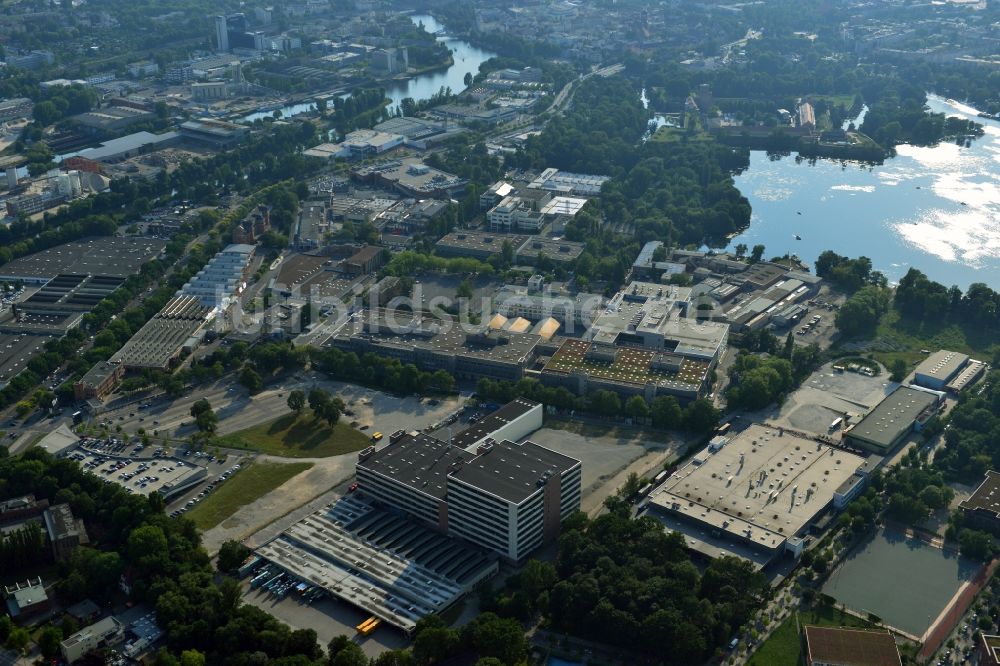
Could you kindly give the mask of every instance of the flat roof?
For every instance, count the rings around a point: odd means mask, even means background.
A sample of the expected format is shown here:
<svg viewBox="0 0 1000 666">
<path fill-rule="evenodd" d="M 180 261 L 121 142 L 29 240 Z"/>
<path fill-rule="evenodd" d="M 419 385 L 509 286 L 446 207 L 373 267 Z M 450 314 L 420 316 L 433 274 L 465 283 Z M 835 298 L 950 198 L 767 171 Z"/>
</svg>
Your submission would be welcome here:
<svg viewBox="0 0 1000 666">
<path fill-rule="evenodd" d="M 916 369 L 914 374 L 935 378 L 946 382 L 965 365 L 969 359 L 967 355 L 957 352 L 941 350 L 933 353 L 920 363 Z"/>
<path fill-rule="evenodd" d="M 664 352 L 632 347 L 614 347 L 614 361 L 587 357 L 594 343 L 570 338 L 565 340 L 543 369 L 547 372 L 562 373 L 583 372 L 592 378 L 619 383 L 643 386 L 650 383 L 672 389 L 691 391 L 701 386 L 709 370 L 709 362 L 700 360 L 680 357 Z"/>
<path fill-rule="evenodd" d="M 463 449 L 474 444 L 513 421 L 536 409 L 541 407 L 541 403 L 523 398 L 517 398 L 491 413 L 453 437 L 451 441 L 453 445 Z"/>
<path fill-rule="evenodd" d="M 804 628 L 809 663 L 826 663 L 844 666 L 901 666 L 901 659 L 894 637 L 886 630 L 875 630 L 835 627 L 821 627 L 808 625 Z"/>
<path fill-rule="evenodd" d="M 61 273 L 87 275 L 126 277 L 136 272 L 145 263 L 159 255 L 167 244 L 163 239 L 112 237 L 91 238 L 65 243 L 9 262 L 0 268 L 0 277 L 40 278 L 45 277 L 53 278 Z"/>
<path fill-rule="evenodd" d="M 357 465 L 441 500 L 447 496 L 446 477 L 452 462 L 459 457 L 470 458 L 468 454 L 461 449 L 424 433 L 420 433 L 414 436 L 406 436 L 396 443 L 384 445 L 366 458 L 358 461 Z"/>
<path fill-rule="evenodd" d="M 519 504 L 535 494 L 543 486 L 546 475 L 557 476 L 581 465 L 580 461 L 529 441 L 519 444 L 508 441 L 494 443 L 489 450 L 458 467 L 452 473 L 453 478 L 514 504 Z"/>
<path fill-rule="evenodd" d="M 44 517 L 51 538 L 61 538 L 78 535 L 80 531 L 78 524 L 73 515 L 70 505 L 66 503 L 62 503 L 45 509 Z"/>
<path fill-rule="evenodd" d="M 463 250 L 486 251 L 492 254 L 501 252 L 505 241 L 509 242 L 515 252 L 525 244 L 529 239 L 528 235 L 507 234 L 492 232 L 483 232 L 471 230 L 458 230 L 447 234 L 437 241 L 436 247 L 454 250 Z"/>
<path fill-rule="evenodd" d="M 984 510 L 1000 516 L 1000 473 L 992 470 L 988 470 L 984 479 L 971 495 L 960 503 L 960 508 L 970 510 Z"/>
<path fill-rule="evenodd" d="M 902 435 L 911 428 L 918 416 L 937 402 L 937 396 L 929 392 L 905 386 L 900 386 L 877 405 L 858 423 L 849 432 L 850 437 L 872 442 L 881 447 L 889 447 Z"/>
<path fill-rule="evenodd" d="M 61 423 L 57 428 L 51 431 L 34 445 L 55 456 L 77 445 L 79 441 L 79 436 L 71 430 L 67 424 Z"/>
<path fill-rule="evenodd" d="M 119 156 L 123 153 L 143 148 L 145 146 L 153 146 L 174 141 L 180 138 L 179 133 L 172 131 L 161 134 L 155 134 L 145 131 L 141 131 L 121 137 L 103 142 L 100 146 L 80 151 L 79 156 L 98 161 Z"/>
<path fill-rule="evenodd" d="M 864 463 L 865 458 L 824 444 L 763 425 L 753 424 L 745 430 L 730 437 L 719 437 L 666 480 L 650 497 L 649 503 L 669 513 L 772 552 L 782 547 L 787 539 L 799 533 L 830 504 L 838 487 Z"/>
</svg>

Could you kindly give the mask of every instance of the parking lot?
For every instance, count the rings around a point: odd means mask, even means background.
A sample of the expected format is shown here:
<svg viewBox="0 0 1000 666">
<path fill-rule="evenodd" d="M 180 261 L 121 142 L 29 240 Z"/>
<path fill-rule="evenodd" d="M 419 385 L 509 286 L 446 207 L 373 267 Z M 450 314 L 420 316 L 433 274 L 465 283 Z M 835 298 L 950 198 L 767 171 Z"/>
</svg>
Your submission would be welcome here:
<svg viewBox="0 0 1000 666">
<path fill-rule="evenodd" d="M 206 477 L 206 469 L 172 458 L 156 456 L 141 459 L 137 458 L 113 456 L 93 452 L 81 447 L 67 456 L 79 462 L 84 470 L 103 478 L 106 483 L 116 483 L 123 486 L 129 494 L 149 495 L 154 492 L 169 495 L 183 488 L 198 482 Z"/>
</svg>

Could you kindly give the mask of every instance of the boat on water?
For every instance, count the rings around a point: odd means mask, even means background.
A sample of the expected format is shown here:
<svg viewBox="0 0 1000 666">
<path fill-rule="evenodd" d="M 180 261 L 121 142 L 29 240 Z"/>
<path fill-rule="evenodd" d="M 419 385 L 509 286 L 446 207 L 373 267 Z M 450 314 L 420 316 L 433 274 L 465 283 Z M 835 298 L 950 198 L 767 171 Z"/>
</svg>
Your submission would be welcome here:
<svg viewBox="0 0 1000 666">
<path fill-rule="evenodd" d="M 794 236 L 795 240 L 802 240 L 801 236 L 797 234 Z"/>
</svg>

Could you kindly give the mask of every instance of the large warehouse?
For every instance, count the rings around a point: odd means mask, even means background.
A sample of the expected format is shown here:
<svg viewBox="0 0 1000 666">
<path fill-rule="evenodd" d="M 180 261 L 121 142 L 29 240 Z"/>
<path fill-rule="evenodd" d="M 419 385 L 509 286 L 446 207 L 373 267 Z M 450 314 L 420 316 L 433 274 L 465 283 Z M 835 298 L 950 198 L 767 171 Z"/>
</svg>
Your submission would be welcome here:
<svg viewBox="0 0 1000 666">
<path fill-rule="evenodd" d="M 649 504 L 668 527 L 683 534 L 691 549 L 711 557 L 730 554 L 743 557 L 761 568 L 784 552 L 788 541 L 804 532 L 830 506 L 839 488 L 854 476 L 865 461 L 862 457 L 818 442 L 765 426 L 755 424 L 732 437 L 718 437 L 650 495 Z"/>
<path fill-rule="evenodd" d="M 963 353 L 941 350 L 928 356 L 915 370 L 914 383 L 935 390 L 944 390 L 945 386 L 957 375 L 969 360 L 968 356 Z"/>
<path fill-rule="evenodd" d="M 901 386 L 888 396 L 873 409 L 859 422 L 848 429 L 845 433 L 848 443 L 880 455 L 885 455 L 891 451 L 913 430 L 920 430 L 922 426 L 934 413 L 940 400 L 940 396 L 930 391 L 905 386 Z"/>
</svg>

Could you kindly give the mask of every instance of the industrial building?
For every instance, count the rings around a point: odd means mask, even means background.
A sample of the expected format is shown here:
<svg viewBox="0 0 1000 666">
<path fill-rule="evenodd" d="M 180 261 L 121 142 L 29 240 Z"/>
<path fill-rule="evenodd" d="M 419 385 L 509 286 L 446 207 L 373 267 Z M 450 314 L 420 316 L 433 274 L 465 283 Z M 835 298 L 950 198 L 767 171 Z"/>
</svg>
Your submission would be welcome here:
<svg viewBox="0 0 1000 666">
<path fill-rule="evenodd" d="M 469 257 L 485 260 L 491 255 L 502 253 L 505 243 L 509 244 L 514 254 L 515 261 L 526 264 L 534 263 L 540 254 L 557 263 L 568 263 L 576 260 L 582 253 L 585 247 L 583 243 L 572 241 L 519 234 L 509 234 L 468 230 L 452 232 L 439 239 L 435 245 L 438 255 L 445 256 Z"/>
<path fill-rule="evenodd" d="M 179 131 L 182 138 L 197 143 L 204 143 L 218 149 L 225 149 L 236 145 L 246 137 L 250 129 L 246 127 L 214 119 L 202 118 L 186 121 L 180 125 Z"/>
<path fill-rule="evenodd" d="M 930 355 L 917 366 L 914 375 L 914 384 L 939 391 L 944 390 L 949 382 L 956 377 L 969 360 L 968 356 L 962 353 L 944 350 L 940 350 Z"/>
<path fill-rule="evenodd" d="M 519 444 L 509 441 L 496 441 L 478 429 L 467 437 L 459 436 L 462 441 L 482 441 L 473 452 L 423 434 L 405 434 L 378 450 L 371 446 L 360 453 L 357 465 L 358 484 L 366 496 L 414 516 L 438 531 L 460 537 L 476 545 L 497 553 L 509 561 L 519 562 L 541 545 L 556 539 L 562 520 L 579 508 L 581 493 L 581 465 L 579 461 L 528 441 Z M 533 419 L 535 406 L 527 402 L 507 406 L 510 414 L 497 420 L 501 430 L 521 427 L 510 417 L 520 413 L 528 422 Z"/>
<path fill-rule="evenodd" d="M 986 363 L 971 358 L 966 365 L 946 385 L 946 390 L 952 393 L 957 394 L 976 383 L 986 370 Z"/>
<path fill-rule="evenodd" d="M 127 342 L 108 362 L 112 366 L 121 366 L 129 370 L 157 369 L 166 371 L 186 348 L 194 348 L 208 321 L 212 310 L 193 294 L 174 297 L 138 331 Z M 95 395 L 108 380 L 102 377 L 113 370 L 98 368 L 99 364 L 87 374 L 95 373 L 88 381 L 101 381 L 94 389 Z M 85 384 L 81 391 L 89 391 Z"/>
<path fill-rule="evenodd" d="M 596 320 L 588 335 L 588 339 L 599 345 L 621 345 L 636 346 L 656 351 L 666 351 L 682 357 L 704 360 L 714 365 L 725 349 L 728 340 L 729 326 L 723 323 L 702 320 L 695 317 L 697 309 L 692 303 L 692 288 L 633 281 L 612 297 L 605 310 Z"/>
<path fill-rule="evenodd" d="M 86 149 L 78 153 L 78 157 L 104 163 L 118 162 L 142 154 L 158 150 L 175 145 L 180 142 L 180 134 L 172 131 L 161 134 L 155 134 L 143 131 L 106 141 L 97 147 Z"/>
<path fill-rule="evenodd" d="M 847 443 L 880 455 L 885 455 L 892 451 L 911 431 L 920 431 L 924 425 L 936 412 L 942 396 L 934 392 L 912 387 L 900 386 L 877 405 L 857 423 L 850 426 L 844 431 Z"/>
<path fill-rule="evenodd" d="M 894 636 L 887 630 L 813 626 L 807 625 L 804 629 L 806 666 L 903 666 Z"/>
<path fill-rule="evenodd" d="M 489 440 L 518 442 L 543 426 L 543 404 L 523 398 L 518 398 L 489 414 L 450 439 L 451 445 L 475 454 L 479 446 L 484 444 Z"/>
<path fill-rule="evenodd" d="M 622 396 L 640 395 L 649 402 L 659 395 L 672 395 L 683 403 L 699 398 L 708 388 L 712 364 L 707 360 L 683 357 L 674 353 L 634 347 L 619 347 L 570 338 L 564 340 L 542 369 L 539 378 L 544 385 L 565 388 L 578 395 L 585 395 L 596 390 L 610 390 Z"/>
<path fill-rule="evenodd" d="M 351 176 L 362 182 L 374 183 L 389 189 L 394 189 L 405 195 L 420 198 L 449 198 L 463 192 L 468 181 L 455 175 L 435 169 L 425 164 L 419 158 L 408 158 L 400 160 L 393 160 L 359 168 L 351 171 Z"/>
<path fill-rule="evenodd" d="M 208 263 L 177 292 L 176 296 L 195 296 L 203 306 L 217 310 L 226 310 L 234 298 L 241 294 L 246 285 L 250 273 L 251 263 L 256 250 L 255 246 L 246 244 L 231 244 L 215 255 Z"/>
<path fill-rule="evenodd" d="M 719 436 L 650 494 L 649 504 L 669 528 L 682 533 L 691 549 L 712 558 L 728 554 L 742 557 L 762 568 L 785 552 L 799 554 L 802 544 L 800 538 L 832 505 L 836 491 L 866 462 L 863 457 L 778 429 L 754 424 L 734 436 Z"/>
<path fill-rule="evenodd" d="M 111 133 L 120 132 L 136 124 L 154 119 L 155 115 L 152 111 L 125 106 L 108 106 L 69 117 L 70 120 L 94 132 L 106 132 Z"/>
<path fill-rule="evenodd" d="M 255 573 L 250 587 L 271 591 L 285 578 L 285 585 L 296 584 L 311 596 L 318 591 L 339 599 L 407 633 L 411 632 L 420 618 L 432 613 L 442 613 L 483 580 L 497 574 L 496 558 L 447 536 L 430 531 L 415 521 L 398 514 L 380 510 L 355 495 L 340 500 L 304 518 L 258 549 L 257 554 L 269 563 Z"/>
<path fill-rule="evenodd" d="M 523 317 L 536 323 L 550 316 L 558 321 L 571 332 L 581 332 L 595 320 L 604 307 L 606 300 L 602 295 L 590 293 L 578 293 L 571 296 L 530 291 L 523 287 L 507 285 L 498 292 L 494 300 L 496 312 L 507 317 Z"/>
<path fill-rule="evenodd" d="M 62 641 L 60 645 L 63 658 L 71 664 L 79 660 L 91 651 L 103 647 L 116 645 L 124 639 L 124 627 L 115 617 L 109 616 L 81 630 Z"/>
<path fill-rule="evenodd" d="M 1000 536 L 1000 473 L 990 469 L 981 483 L 968 498 L 960 502 L 959 509 L 964 513 L 964 523 L 975 528 L 984 530 L 996 535 Z"/>
<path fill-rule="evenodd" d="M 111 236 L 85 239 L 62 244 L 6 263 L 0 270 L 0 280 L 12 282 L 20 280 L 28 284 L 43 284 L 60 274 L 67 274 L 126 277 L 138 271 L 143 264 L 159 256 L 166 245 L 166 241 L 146 238 L 115 237 Z"/>
</svg>

